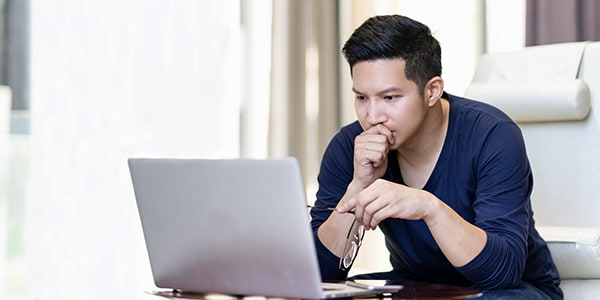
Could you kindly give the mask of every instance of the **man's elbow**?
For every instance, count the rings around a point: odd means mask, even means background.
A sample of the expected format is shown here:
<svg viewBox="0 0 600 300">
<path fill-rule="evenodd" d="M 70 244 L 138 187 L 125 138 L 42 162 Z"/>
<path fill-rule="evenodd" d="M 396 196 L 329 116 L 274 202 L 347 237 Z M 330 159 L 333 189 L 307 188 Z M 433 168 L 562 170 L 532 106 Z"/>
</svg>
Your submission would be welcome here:
<svg viewBox="0 0 600 300">
<path fill-rule="evenodd" d="M 509 258 L 509 263 L 500 264 L 494 271 L 490 273 L 488 277 L 480 282 L 476 283 L 483 289 L 504 289 L 515 288 L 521 283 L 524 271 L 525 259 L 519 255 L 510 255 L 514 257 Z"/>
</svg>

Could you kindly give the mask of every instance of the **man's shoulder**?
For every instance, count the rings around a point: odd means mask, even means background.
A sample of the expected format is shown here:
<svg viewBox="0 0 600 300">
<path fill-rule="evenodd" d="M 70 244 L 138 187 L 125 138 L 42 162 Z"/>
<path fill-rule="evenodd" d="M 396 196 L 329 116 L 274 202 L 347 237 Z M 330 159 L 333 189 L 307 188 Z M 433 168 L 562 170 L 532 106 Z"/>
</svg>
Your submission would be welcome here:
<svg viewBox="0 0 600 300">
<path fill-rule="evenodd" d="M 328 145 L 324 154 L 324 160 L 331 159 L 338 160 L 343 158 L 352 159 L 353 152 L 354 146 L 354 140 L 363 130 L 358 121 L 354 121 L 347 124 L 340 128 L 338 132 L 333 136 Z"/>
<path fill-rule="evenodd" d="M 341 127 L 339 131 L 336 134 L 335 138 L 338 139 L 346 139 L 350 138 L 353 141 L 355 137 L 359 135 L 363 130 L 363 129 L 360 124 L 357 120 L 355 120 Z"/>
<path fill-rule="evenodd" d="M 450 111 L 451 117 L 449 128 L 449 134 L 454 138 L 455 144 L 460 145 L 460 149 L 464 149 L 476 151 L 486 145 L 483 144 L 491 144 L 495 143 L 496 146 L 507 145 L 515 145 L 522 137 L 519 126 L 506 114 L 499 109 L 489 104 L 480 101 L 454 96 L 449 96 L 451 107 Z M 487 149 L 495 149 L 493 147 Z"/>
<path fill-rule="evenodd" d="M 358 120 L 355 120 L 341 127 L 340 131 L 358 134 L 360 134 L 363 130 Z"/>
</svg>

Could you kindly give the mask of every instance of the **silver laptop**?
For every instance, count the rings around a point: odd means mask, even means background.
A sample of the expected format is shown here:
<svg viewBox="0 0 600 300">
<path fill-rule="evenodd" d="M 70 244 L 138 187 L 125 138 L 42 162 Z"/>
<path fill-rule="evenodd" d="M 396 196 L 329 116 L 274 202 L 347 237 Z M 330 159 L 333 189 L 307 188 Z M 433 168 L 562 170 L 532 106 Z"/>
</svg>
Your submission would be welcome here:
<svg viewBox="0 0 600 300">
<path fill-rule="evenodd" d="M 322 283 L 306 205 L 306 199 L 299 166 L 295 158 L 258 160 L 244 159 L 220 160 L 200 159 L 130 158 L 128 162 L 154 280 L 157 287 L 172 290 L 181 293 L 220 293 L 236 295 L 254 295 L 310 299 L 348 297 L 379 293 L 370 290 L 339 284 Z"/>
</svg>

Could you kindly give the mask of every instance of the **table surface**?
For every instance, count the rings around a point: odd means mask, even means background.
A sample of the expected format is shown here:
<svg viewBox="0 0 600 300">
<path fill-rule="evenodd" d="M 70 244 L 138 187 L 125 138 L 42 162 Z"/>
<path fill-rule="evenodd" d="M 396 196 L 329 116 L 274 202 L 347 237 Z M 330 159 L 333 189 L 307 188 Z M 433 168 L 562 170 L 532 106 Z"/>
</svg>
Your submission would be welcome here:
<svg viewBox="0 0 600 300">
<path fill-rule="evenodd" d="M 396 282 L 393 284 L 401 284 L 405 287 L 397 292 L 389 294 L 381 295 L 374 297 L 364 297 L 366 296 L 357 297 L 356 299 L 418 299 L 471 299 L 481 296 L 481 291 L 476 289 L 466 287 L 431 283 L 419 282 Z M 195 294 L 175 293 L 169 290 L 148 291 L 147 293 L 164 298 L 171 299 L 195 299 L 218 300 L 245 299 L 270 299 L 265 297 L 239 297 L 221 294 Z"/>
</svg>

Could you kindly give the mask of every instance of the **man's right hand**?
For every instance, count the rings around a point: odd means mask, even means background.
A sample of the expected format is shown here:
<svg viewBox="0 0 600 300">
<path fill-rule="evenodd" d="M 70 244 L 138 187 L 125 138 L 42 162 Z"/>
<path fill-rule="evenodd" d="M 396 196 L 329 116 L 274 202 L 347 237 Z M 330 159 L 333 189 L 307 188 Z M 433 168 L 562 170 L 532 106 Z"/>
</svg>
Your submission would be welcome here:
<svg viewBox="0 0 600 300">
<path fill-rule="evenodd" d="M 384 175 L 387 167 L 389 147 L 395 142 L 391 130 L 381 123 L 365 130 L 355 138 L 354 157 L 354 177 L 353 181 L 360 186 L 360 189 L 364 189 L 376 180 Z"/>
<path fill-rule="evenodd" d="M 394 140 L 391 130 L 382 124 L 378 124 L 365 130 L 365 131 L 355 138 L 354 157 L 354 178 L 347 188 L 346 192 L 337 205 L 344 203 L 345 199 L 352 197 L 373 183 L 374 181 L 383 176 L 387 168 L 389 149 Z M 344 247 L 348 230 L 355 219 L 354 215 L 350 214 L 341 214 L 334 212 L 330 216 L 319 228 L 318 233 L 319 238 L 326 248 L 339 257 L 343 254 Z"/>
</svg>

